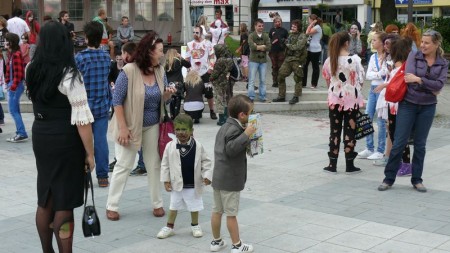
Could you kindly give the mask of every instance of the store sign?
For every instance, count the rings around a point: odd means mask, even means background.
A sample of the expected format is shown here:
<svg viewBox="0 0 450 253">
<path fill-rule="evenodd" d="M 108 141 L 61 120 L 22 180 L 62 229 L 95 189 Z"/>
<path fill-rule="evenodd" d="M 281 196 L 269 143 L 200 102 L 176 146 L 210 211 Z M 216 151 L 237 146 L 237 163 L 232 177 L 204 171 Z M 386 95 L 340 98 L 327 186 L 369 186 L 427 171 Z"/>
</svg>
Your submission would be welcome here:
<svg viewBox="0 0 450 253">
<path fill-rule="evenodd" d="M 413 4 L 432 4 L 432 0 L 413 0 Z M 403 4 L 407 5 L 409 1 L 410 0 L 396 0 L 395 3 L 398 4 Z"/>
<path fill-rule="evenodd" d="M 281 17 L 283 22 L 290 22 L 290 10 L 269 10 L 263 9 L 265 10 L 258 10 L 258 18 L 262 19 L 263 21 L 268 23 L 272 23 L 274 18 L 277 16 Z"/>
<path fill-rule="evenodd" d="M 206 6 L 223 5 L 231 5 L 233 4 L 232 2 L 234 1 L 230 0 L 189 0 L 190 6 Z"/>
</svg>

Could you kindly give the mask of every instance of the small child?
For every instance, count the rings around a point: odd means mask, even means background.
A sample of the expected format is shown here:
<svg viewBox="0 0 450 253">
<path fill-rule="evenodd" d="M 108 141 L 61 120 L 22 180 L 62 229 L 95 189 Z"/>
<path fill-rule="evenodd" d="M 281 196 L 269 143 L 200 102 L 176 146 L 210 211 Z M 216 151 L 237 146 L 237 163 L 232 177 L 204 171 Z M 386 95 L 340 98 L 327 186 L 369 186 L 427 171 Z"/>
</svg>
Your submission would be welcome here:
<svg viewBox="0 0 450 253">
<path fill-rule="evenodd" d="M 171 192 L 171 197 L 167 225 L 161 229 L 157 236 L 160 240 L 168 237 L 174 235 L 174 223 L 177 215 L 177 211 L 184 208 L 191 212 L 191 227 L 193 236 L 197 238 L 203 236 L 202 230 L 198 223 L 199 211 L 204 209 L 202 197 L 203 185 L 207 185 L 211 184 L 211 161 L 202 145 L 192 137 L 193 131 L 193 122 L 191 117 L 185 114 L 180 114 L 174 120 L 175 135 L 177 139 L 167 143 L 161 163 L 161 180 L 164 184 L 166 191 Z"/>
<path fill-rule="evenodd" d="M 227 226 L 230 236 L 232 242 L 231 253 L 246 252 L 253 252 L 253 246 L 240 241 L 238 223 L 236 217 L 238 213 L 240 198 L 240 192 L 244 189 L 247 176 L 247 164 L 246 151 L 247 147 L 250 143 L 249 137 L 257 130 L 252 124 L 245 126 L 248 122 L 248 117 L 252 113 L 254 105 L 250 99 L 244 95 L 238 95 L 231 98 L 228 104 L 229 117 L 225 124 L 221 126 L 216 136 L 214 151 L 215 160 L 212 184 L 214 197 L 213 211 L 211 219 L 212 233 L 214 238 L 210 246 L 210 250 L 215 252 L 222 249 L 227 245 L 220 235 L 222 214 L 224 213 L 227 217 Z"/>
<path fill-rule="evenodd" d="M 203 95 L 205 94 L 206 90 L 205 86 L 201 78 L 197 72 L 193 70 L 188 72 L 186 77 L 184 91 L 185 89 L 185 94 L 183 106 L 183 110 L 194 120 L 194 124 L 200 123 L 200 118 L 202 118 L 202 113 L 205 107 L 203 99 Z"/>
<path fill-rule="evenodd" d="M 30 46 L 28 43 L 28 34 L 26 33 L 24 33 L 21 38 L 22 42 L 21 46 L 20 44 L 20 50 L 23 58 L 24 68 L 30 61 Z"/>
</svg>

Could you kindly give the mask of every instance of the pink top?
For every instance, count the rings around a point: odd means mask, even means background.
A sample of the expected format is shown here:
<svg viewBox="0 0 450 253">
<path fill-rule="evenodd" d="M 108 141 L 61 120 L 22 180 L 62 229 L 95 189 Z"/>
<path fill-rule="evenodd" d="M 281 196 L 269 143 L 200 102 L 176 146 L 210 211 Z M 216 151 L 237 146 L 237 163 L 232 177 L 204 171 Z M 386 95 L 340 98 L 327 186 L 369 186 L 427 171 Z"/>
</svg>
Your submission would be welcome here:
<svg viewBox="0 0 450 253">
<path fill-rule="evenodd" d="M 27 43 L 22 43 L 20 46 L 20 50 L 22 54 L 24 65 L 28 64 L 30 61 L 30 45 Z M 27 52 L 28 52 L 27 55 L 23 55 Z"/>
<path fill-rule="evenodd" d="M 339 56 L 337 73 L 332 76 L 330 65 L 330 58 L 327 58 L 323 66 L 322 75 L 329 85 L 328 94 L 328 104 L 330 108 L 334 108 L 335 104 L 339 106 L 339 110 L 343 110 L 345 111 L 359 108 L 364 105 L 364 98 L 361 92 L 361 88 L 364 81 L 364 69 L 361 63 L 361 59 L 356 55 L 352 55 L 350 56 Z"/>
</svg>

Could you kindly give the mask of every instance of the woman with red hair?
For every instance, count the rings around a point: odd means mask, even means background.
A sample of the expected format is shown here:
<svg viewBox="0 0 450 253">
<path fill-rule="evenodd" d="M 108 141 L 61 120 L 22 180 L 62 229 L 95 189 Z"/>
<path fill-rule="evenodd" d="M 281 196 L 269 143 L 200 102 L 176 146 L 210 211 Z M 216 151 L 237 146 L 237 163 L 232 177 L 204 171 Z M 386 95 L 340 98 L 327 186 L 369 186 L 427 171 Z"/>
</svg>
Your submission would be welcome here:
<svg viewBox="0 0 450 253">
<path fill-rule="evenodd" d="M 387 25 L 385 31 L 388 34 L 399 34 L 399 30 L 398 26 L 394 24 L 389 24 L 391 25 Z"/>
<path fill-rule="evenodd" d="M 410 22 L 402 29 L 401 34 L 401 36 L 405 38 L 410 38 L 413 42 L 412 46 L 412 50 L 413 52 L 417 52 L 418 48 L 419 45 L 420 47 L 421 40 L 421 36 L 419 31 L 417 27 L 411 22 Z"/>
</svg>

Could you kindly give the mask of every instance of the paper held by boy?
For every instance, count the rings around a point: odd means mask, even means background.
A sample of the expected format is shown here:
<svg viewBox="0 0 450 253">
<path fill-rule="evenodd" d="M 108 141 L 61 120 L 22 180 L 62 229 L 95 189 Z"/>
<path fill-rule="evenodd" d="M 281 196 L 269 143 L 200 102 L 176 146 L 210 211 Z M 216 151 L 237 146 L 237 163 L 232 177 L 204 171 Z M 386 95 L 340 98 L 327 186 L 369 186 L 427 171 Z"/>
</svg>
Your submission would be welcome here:
<svg viewBox="0 0 450 253">
<path fill-rule="evenodd" d="M 251 140 L 249 145 L 247 148 L 247 154 L 251 157 L 255 156 L 256 155 L 263 154 L 264 149 L 263 148 L 263 136 L 261 115 L 258 113 L 254 114 L 249 115 L 248 124 L 253 124 L 253 125 L 256 129 L 255 133 L 249 137 Z"/>
</svg>

